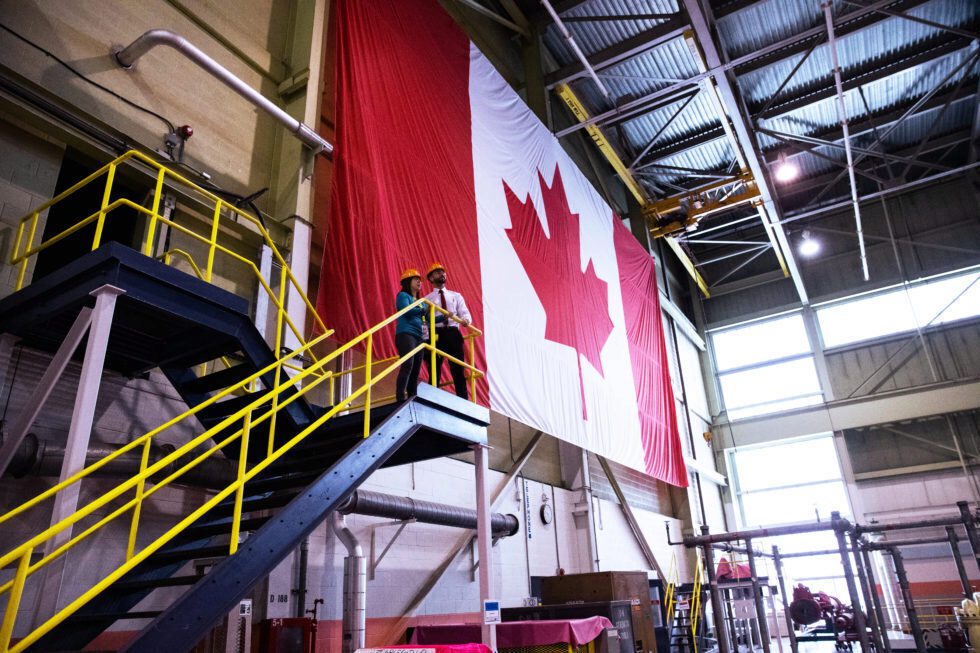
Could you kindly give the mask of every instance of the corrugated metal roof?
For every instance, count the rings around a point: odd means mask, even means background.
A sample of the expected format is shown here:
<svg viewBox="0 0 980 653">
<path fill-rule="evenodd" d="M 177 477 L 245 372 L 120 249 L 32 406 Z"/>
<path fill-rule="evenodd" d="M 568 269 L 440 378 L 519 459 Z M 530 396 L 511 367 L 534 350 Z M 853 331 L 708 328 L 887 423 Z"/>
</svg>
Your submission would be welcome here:
<svg viewBox="0 0 980 653">
<path fill-rule="evenodd" d="M 701 133 L 706 127 L 711 128 L 719 124 L 705 94 L 699 93 L 660 135 L 657 142 L 663 144 L 684 140 Z M 642 150 L 682 104 L 682 102 L 676 102 L 657 111 L 646 114 L 625 124 L 624 131 L 630 143 L 638 153 Z"/>
<path fill-rule="evenodd" d="M 683 151 L 658 161 L 660 165 L 701 170 L 713 170 L 726 169 L 732 161 L 734 154 L 730 143 L 727 139 L 721 138 Z M 645 172 L 656 174 L 658 178 L 674 183 L 689 181 L 688 185 L 693 185 L 707 181 L 681 172 L 665 170 L 654 168 L 646 168 Z"/>
<path fill-rule="evenodd" d="M 652 28 L 664 22 L 663 20 L 633 19 L 632 20 L 583 22 L 569 21 L 564 24 L 575 39 L 580 49 L 588 56 Z M 575 18 L 591 16 L 617 15 L 666 14 L 675 13 L 679 10 L 676 2 L 672 0 L 591 0 L 564 13 L 563 18 Z M 576 60 L 574 54 L 555 25 L 550 23 L 544 34 L 544 42 L 562 66 Z"/>
<path fill-rule="evenodd" d="M 920 65 L 909 68 L 884 78 L 863 85 L 862 91 L 872 114 L 903 104 L 924 94 L 937 85 L 969 55 L 969 51 L 963 50 Z M 822 132 L 832 128 L 839 123 L 835 97 L 830 97 L 770 119 L 760 121 L 761 125 L 772 130 L 792 133 L 811 134 Z M 845 93 L 845 105 L 848 117 L 852 121 L 866 116 L 867 112 L 859 92 L 853 90 Z M 968 72 L 966 67 L 946 83 L 945 88 L 952 88 L 961 77 Z"/>
<path fill-rule="evenodd" d="M 762 0 L 717 21 L 717 28 L 724 47 L 730 58 L 741 56 L 804 31 L 819 24 L 824 20 L 819 0 Z M 843 4 L 842 0 L 834 0 L 835 16 Z"/>
<path fill-rule="evenodd" d="M 977 63 L 942 81 L 977 48 L 977 42 L 938 27 L 898 17 L 869 13 L 860 22 L 866 25 L 839 37 L 838 48 L 845 81 L 859 81 L 868 107 L 855 89 L 847 92 L 847 112 L 852 123 L 863 123 L 854 143 L 869 148 L 875 136 L 867 128 L 867 116 L 896 115 L 944 81 L 939 93 L 948 93 L 962 80 L 960 93 L 975 93 L 980 67 Z M 839 131 L 829 47 L 821 42 L 789 81 L 758 126 L 782 132 L 819 137 Z M 825 22 L 819 0 L 759 0 L 717 20 L 717 35 L 724 57 L 737 58 L 816 27 L 821 31 Z M 639 164 L 651 163 L 663 150 L 674 153 L 657 161 L 661 165 L 708 171 L 726 169 L 733 158 L 732 144 L 724 136 L 705 142 L 699 137 L 713 130 L 720 134 L 718 118 L 702 91 L 658 138 L 652 153 Z M 684 39 L 677 39 L 599 71 L 617 105 L 696 77 L 698 68 Z M 965 95 L 944 111 L 938 106 L 922 111 L 896 127 L 883 142 L 887 152 L 912 151 L 927 133 L 938 138 L 968 129 L 974 119 L 977 96 Z M 765 66 L 750 71 L 743 67 L 735 82 L 737 91 L 752 113 L 768 102 L 803 56 L 794 47 L 772 54 Z M 589 56 L 658 26 L 662 19 L 566 22 L 584 52 Z M 622 139 L 623 151 L 641 152 L 681 105 L 679 100 L 621 122 L 617 130 L 601 124 L 612 141 Z M 927 0 L 906 12 L 910 16 L 975 32 L 980 31 L 980 0 Z M 564 13 L 565 18 L 678 12 L 677 0 L 587 0 Z M 844 154 L 840 147 L 820 146 L 804 154 L 792 154 L 804 180 L 841 169 Z M 849 191 L 846 181 L 833 186 L 831 193 L 794 191 L 791 186 L 777 186 L 774 191 L 783 211 L 798 210 L 819 193 L 824 202 Z M 677 170 L 643 168 L 646 181 L 691 188 L 708 180 Z M 593 114 L 613 108 L 590 79 L 582 78 L 572 85 Z M 554 26 L 545 29 L 544 41 L 560 66 L 575 62 L 575 58 Z M 759 133 L 756 143 L 744 143 L 744 147 L 758 146 L 771 157 L 774 150 L 794 152 L 776 139 Z M 838 18 L 861 9 L 845 0 L 832 0 L 834 13 Z M 958 166 L 967 162 L 962 144 L 943 160 L 943 165 Z M 736 219 L 739 212 L 711 215 L 712 224 Z M 874 182 L 860 176 L 859 189 L 874 188 Z M 749 237 L 742 224 L 732 238 Z M 786 298 L 792 295 L 792 284 L 784 284 Z M 894 72 L 877 80 L 883 69 Z M 847 21 L 848 29 L 855 29 L 855 22 Z"/>
<path fill-rule="evenodd" d="M 645 95 L 696 75 L 698 70 L 689 49 L 682 39 L 678 38 L 645 53 L 599 72 L 599 76 L 614 98 L 620 102 Z M 591 78 L 586 77 L 572 83 L 572 87 L 588 107 L 596 111 L 610 108 Z"/>
<path fill-rule="evenodd" d="M 848 78 L 848 73 L 871 63 L 888 60 L 900 52 L 915 49 L 938 35 L 947 34 L 940 29 L 898 17 L 891 17 L 864 29 L 838 38 L 838 51 L 844 79 Z M 805 55 L 799 54 L 790 58 L 739 76 L 739 85 L 750 105 L 767 101 Z M 830 48 L 826 43 L 817 47 L 788 82 L 781 95 L 792 96 L 805 91 L 816 83 L 831 79 L 832 64 Z M 980 17 L 980 2 L 937 0 L 914 9 L 910 14 L 936 22 L 953 26 L 966 25 Z"/>
</svg>

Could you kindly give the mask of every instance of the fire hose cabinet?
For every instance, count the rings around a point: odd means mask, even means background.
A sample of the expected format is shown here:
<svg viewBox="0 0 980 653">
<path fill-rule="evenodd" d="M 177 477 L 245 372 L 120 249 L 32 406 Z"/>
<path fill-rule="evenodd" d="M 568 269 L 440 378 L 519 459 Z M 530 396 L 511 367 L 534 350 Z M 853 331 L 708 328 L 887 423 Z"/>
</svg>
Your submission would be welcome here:
<svg viewBox="0 0 980 653">
<path fill-rule="evenodd" d="M 556 604 L 576 602 L 593 602 L 630 601 L 634 649 L 635 653 L 657 653 L 657 649 L 648 576 L 645 571 L 625 572 L 613 571 L 546 577 L 542 579 L 541 597 L 544 604 Z"/>
</svg>

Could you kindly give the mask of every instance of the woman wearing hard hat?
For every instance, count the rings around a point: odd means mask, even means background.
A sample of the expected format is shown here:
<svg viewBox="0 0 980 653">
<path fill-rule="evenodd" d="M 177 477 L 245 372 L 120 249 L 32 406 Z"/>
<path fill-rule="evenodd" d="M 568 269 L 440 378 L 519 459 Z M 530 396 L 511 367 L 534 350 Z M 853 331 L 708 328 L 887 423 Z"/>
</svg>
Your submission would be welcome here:
<svg viewBox="0 0 980 653">
<path fill-rule="evenodd" d="M 405 356 L 423 342 L 425 306 L 418 306 L 408 311 L 397 319 L 395 343 L 399 356 Z M 396 400 L 402 401 L 417 394 L 418 380 L 424 353 L 420 350 L 402 363 L 397 377 Z M 421 276 L 417 269 L 406 269 L 402 274 L 400 280 L 401 289 L 396 298 L 396 310 L 401 311 L 420 298 Z"/>
</svg>

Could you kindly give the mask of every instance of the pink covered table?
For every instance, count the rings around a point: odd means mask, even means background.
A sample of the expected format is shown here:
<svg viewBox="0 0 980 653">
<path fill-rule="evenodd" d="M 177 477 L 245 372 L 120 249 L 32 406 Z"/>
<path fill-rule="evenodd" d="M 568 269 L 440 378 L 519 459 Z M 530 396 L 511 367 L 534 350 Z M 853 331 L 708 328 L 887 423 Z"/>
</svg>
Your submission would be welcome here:
<svg viewBox="0 0 980 653">
<path fill-rule="evenodd" d="M 430 653 L 493 653 L 490 649 L 482 644 L 443 644 L 439 645 L 431 644 L 421 646 L 413 644 L 408 645 L 399 645 L 374 648 L 359 649 L 360 652 L 369 653 L 380 653 L 390 651 L 410 651 Z"/>
<path fill-rule="evenodd" d="M 579 646 L 595 640 L 605 629 L 614 627 L 608 618 L 598 616 L 580 619 L 503 622 L 496 625 L 497 643 L 498 648 L 514 648 L 565 643 Z M 481 641 L 481 624 L 459 624 L 457 625 L 437 625 L 416 627 L 411 640 L 412 644 L 459 643 Z"/>
</svg>

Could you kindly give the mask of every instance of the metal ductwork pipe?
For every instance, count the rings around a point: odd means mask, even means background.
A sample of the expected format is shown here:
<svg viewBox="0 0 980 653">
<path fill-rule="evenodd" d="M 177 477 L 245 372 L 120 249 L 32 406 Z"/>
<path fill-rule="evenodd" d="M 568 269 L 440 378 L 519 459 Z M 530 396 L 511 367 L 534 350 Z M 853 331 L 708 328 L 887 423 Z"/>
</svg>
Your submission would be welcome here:
<svg viewBox="0 0 980 653">
<path fill-rule="evenodd" d="M 351 496 L 337 511 L 343 514 L 355 514 L 404 520 L 415 520 L 421 522 L 446 526 L 471 529 L 477 529 L 477 515 L 476 510 L 361 490 L 357 490 Z M 493 537 L 509 537 L 519 532 L 519 520 L 515 515 L 495 513 L 491 515 L 491 530 Z"/>
<path fill-rule="evenodd" d="M 342 646 L 343 653 L 352 653 L 365 647 L 367 566 L 362 547 L 354 534 L 346 525 L 345 515 L 334 511 L 331 522 L 333 530 L 349 552 L 344 561 L 342 631 L 343 635 Z"/>
<path fill-rule="evenodd" d="M 157 46 L 171 47 L 193 62 L 255 106 L 261 109 L 283 125 L 316 154 L 322 154 L 328 158 L 332 156 L 333 145 L 318 135 L 314 129 L 297 120 L 225 68 L 186 39 L 172 31 L 163 29 L 155 29 L 146 32 L 113 56 L 118 65 L 130 70 L 138 59 Z"/>
<path fill-rule="evenodd" d="M 26 476 L 47 477 L 59 477 L 65 455 L 65 443 L 41 440 L 30 432 L 22 441 L 7 469 L 5 475 L 21 478 Z M 220 488 L 226 486 L 235 481 L 237 474 L 237 461 L 211 456 L 175 480 L 178 484 L 209 488 Z M 100 477 L 128 477 L 139 472 L 141 459 L 141 447 L 137 448 L 111 461 L 99 469 L 96 475 Z M 84 466 L 88 466 L 117 451 L 124 445 L 92 442 L 87 451 Z M 148 464 L 152 465 L 174 451 L 176 447 L 171 444 L 151 445 Z M 163 479 L 184 463 L 176 461 L 158 473 L 154 478 Z"/>
</svg>

